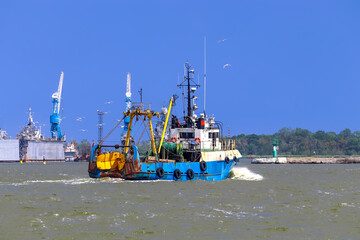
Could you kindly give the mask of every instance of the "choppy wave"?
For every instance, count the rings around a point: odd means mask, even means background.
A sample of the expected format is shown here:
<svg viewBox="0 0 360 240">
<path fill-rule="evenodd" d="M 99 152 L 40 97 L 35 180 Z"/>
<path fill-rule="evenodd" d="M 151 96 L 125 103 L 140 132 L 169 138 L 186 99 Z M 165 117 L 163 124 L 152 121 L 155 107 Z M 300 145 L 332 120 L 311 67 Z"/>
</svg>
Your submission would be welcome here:
<svg viewBox="0 0 360 240">
<path fill-rule="evenodd" d="M 239 168 L 235 168 L 231 171 L 230 176 L 231 179 L 239 180 L 254 181 L 259 181 L 263 180 L 263 176 L 259 174 L 253 172 L 247 168 L 243 167 Z"/>
<path fill-rule="evenodd" d="M 89 178 L 80 178 L 78 179 L 70 179 L 52 180 L 35 180 L 25 181 L 25 183 L 60 183 L 74 185 L 84 184 L 88 183 L 93 182 L 95 181 Z"/>
<path fill-rule="evenodd" d="M 19 186 L 46 183 L 64 184 L 67 185 L 76 185 L 92 183 L 122 183 L 127 182 L 122 179 L 118 178 L 105 178 L 101 179 L 83 178 L 76 178 L 74 179 L 54 179 L 32 180 L 28 180 L 21 182 L 14 183 L 4 182 L 0 182 L 0 186 L 1 185 Z M 248 168 L 243 167 L 241 168 L 235 168 L 231 171 L 230 176 L 231 179 L 240 180 L 254 181 L 258 181 L 263 180 L 263 176 L 260 175 L 249 170 Z M 126 181 L 129 183 L 149 183 L 167 181 L 165 180 L 142 180 L 138 181 Z"/>
<path fill-rule="evenodd" d="M 100 179 L 84 178 L 76 178 L 74 179 L 53 179 L 33 180 L 29 180 L 21 182 L 14 183 L 4 182 L 0 182 L 0 185 L 21 186 L 26 185 L 46 183 L 64 184 L 67 185 L 76 185 L 92 183 L 115 183 L 113 184 L 126 182 L 129 183 L 140 183 L 138 182 L 145 183 L 150 183 L 164 181 L 166 180 L 150 180 L 130 181 L 124 181 L 123 179 L 119 178 L 104 178 Z"/>
<path fill-rule="evenodd" d="M 95 180 L 88 178 L 80 178 L 76 179 L 70 179 L 52 180 L 48 180 L 50 179 L 44 180 L 29 180 L 21 182 L 15 183 L 5 183 L 7 182 L 0 183 L 0 185 L 4 185 L 19 186 L 34 184 L 41 183 L 60 183 L 65 184 L 76 185 L 90 183 L 95 182 Z"/>
</svg>

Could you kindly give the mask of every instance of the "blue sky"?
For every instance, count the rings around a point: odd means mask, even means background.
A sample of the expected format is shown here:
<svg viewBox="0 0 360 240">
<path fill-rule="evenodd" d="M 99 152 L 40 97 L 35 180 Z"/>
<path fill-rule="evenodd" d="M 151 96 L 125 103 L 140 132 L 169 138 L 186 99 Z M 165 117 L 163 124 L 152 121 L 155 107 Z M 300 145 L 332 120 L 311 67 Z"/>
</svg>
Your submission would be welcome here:
<svg viewBox="0 0 360 240">
<path fill-rule="evenodd" d="M 106 133 L 121 118 L 125 106 L 126 72 L 132 73 L 133 101 L 139 101 L 138 91 L 142 86 L 144 101 L 152 102 L 153 109 L 158 110 L 167 102 L 173 93 L 181 94 L 176 87 L 179 75 L 183 77 L 183 64 L 188 59 L 194 68 L 196 78 L 200 78 L 198 109 L 203 109 L 203 44 L 205 35 L 207 39 L 207 112 L 223 122 L 226 129 L 230 126 L 231 135 L 244 133 L 269 134 L 277 132 L 281 127 L 300 128 L 338 132 L 346 128 L 360 130 L 359 88 L 360 84 L 360 1 L 256 1 L 119 1 L 56 1 L 0 1 L 0 8 L 0 127 L 8 132 L 13 138 L 27 121 L 27 110 L 30 105 L 33 109 L 35 121 L 42 125 L 43 134 L 49 137 L 49 117 L 52 109 L 51 96 L 57 89 L 60 73 L 64 70 L 63 103 L 63 122 L 61 127 L 69 139 L 97 139 L 97 109 L 109 112 L 104 118 Z M 182 106 L 178 104 L 176 113 L 182 113 Z M 230 68 L 223 69 L 223 64 L 231 64 Z M 74 120 L 79 117 L 85 117 L 81 122 Z M 108 101 L 115 101 L 111 104 L 104 104 Z M 219 44 L 220 39 L 227 40 Z"/>
</svg>

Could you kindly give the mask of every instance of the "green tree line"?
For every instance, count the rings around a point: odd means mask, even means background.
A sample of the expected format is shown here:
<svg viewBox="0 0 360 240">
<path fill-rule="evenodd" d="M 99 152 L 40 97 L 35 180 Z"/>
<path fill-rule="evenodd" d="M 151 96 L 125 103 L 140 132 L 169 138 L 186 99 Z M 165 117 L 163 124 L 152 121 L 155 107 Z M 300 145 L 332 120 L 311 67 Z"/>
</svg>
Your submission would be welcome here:
<svg viewBox="0 0 360 240">
<path fill-rule="evenodd" d="M 290 155 L 303 156 L 328 155 L 330 156 L 341 155 L 360 155 L 360 131 L 356 131 L 352 132 L 350 129 L 346 129 L 337 134 L 333 132 L 318 131 L 314 133 L 308 130 L 299 128 L 294 129 L 286 128 L 282 128 L 276 134 L 262 135 L 251 134 L 247 135 L 243 134 L 231 137 L 236 143 L 236 148 L 240 151 L 242 155 L 272 155 L 272 141 L 274 137 L 279 139 L 279 147 L 278 154 L 281 156 L 292 156 Z M 80 143 L 74 142 L 79 151 L 79 155 L 89 155 L 91 151 L 90 143 L 87 140 L 83 139 Z M 150 148 L 150 141 L 143 141 L 138 145 L 140 155 L 145 155 Z"/>
<path fill-rule="evenodd" d="M 273 135 L 263 135 L 249 134 L 251 135 L 240 134 L 231 138 L 236 140 L 236 148 L 244 155 L 272 155 L 272 139 L 276 136 L 279 140 L 279 148 L 278 155 L 298 155 L 302 156 L 325 155 L 360 155 L 360 131 L 351 132 L 351 129 L 346 129 L 337 134 L 333 132 L 318 131 L 314 133 L 308 130 L 299 128 L 293 129 L 287 128 L 283 128 Z"/>
</svg>

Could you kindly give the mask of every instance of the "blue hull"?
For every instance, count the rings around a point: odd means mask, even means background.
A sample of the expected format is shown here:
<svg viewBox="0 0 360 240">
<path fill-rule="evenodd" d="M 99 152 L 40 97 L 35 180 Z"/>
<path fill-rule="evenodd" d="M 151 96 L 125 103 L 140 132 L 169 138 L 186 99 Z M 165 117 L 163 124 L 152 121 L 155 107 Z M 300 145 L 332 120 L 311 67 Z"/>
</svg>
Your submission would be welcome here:
<svg viewBox="0 0 360 240">
<path fill-rule="evenodd" d="M 204 162 L 206 166 L 207 167 L 201 166 L 201 162 L 177 162 L 173 161 L 167 162 L 142 162 L 135 168 L 134 162 L 130 162 L 130 166 L 125 164 L 124 168 L 119 171 L 115 169 L 109 170 L 102 170 L 98 169 L 95 161 L 94 161 L 96 150 L 99 148 L 97 144 L 92 150 L 91 160 L 89 162 L 89 176 L 92 178 L 101 178 L 105 177 L 120 178 L 127 180 L 159 180 L 182 181 L 204 180 L 209 181 L 219 181 L 228 178 L 231 170 L 238 162 L 241 158 L 229 159 L 227 163 L 225 160 Z M 159 176 L 157 172 L 159 168 L 163 168 L 163 176 Z M 191 169 L 193 173 L 189 175 L 188 170 Z M 176 177 L 175 171 L 181 171 Z M 135 156 L 137 156 L 137 148 L 136 150 Z"/>
<path fill-rule="evenodd" d="M 207 168 L 204 172 L 200 168 L 200 162 L 186 162 L 164 163 L 141 163 L 141 170 L 130 174 L 121 176 L 120 178 L 127 180 L 160 180 L 183 181 L 203 180 L 210 181 L 216 181 L 223 180 L 229 177 L 230 172 L 235 165 L 236 165 L 238 161 L 230 160 L 230 162 L 220 161 L 207 162 Z M 93 178 L 109 177 L 120 177 L 118 176 L 108 171 L 102 171 L 98 169 L 94 172 L 88 175 Z M 160 167 L 162 167 L 164 171 L 164 177 L 159 177 L 156 171 Z M 187 173 L 188 169 L 192 169 L 194 173 L 194 176 L 191 180 Z M 179 169 L 182 175 L 177 179 L 174 173 L 175 169 Z"/>
</svg>

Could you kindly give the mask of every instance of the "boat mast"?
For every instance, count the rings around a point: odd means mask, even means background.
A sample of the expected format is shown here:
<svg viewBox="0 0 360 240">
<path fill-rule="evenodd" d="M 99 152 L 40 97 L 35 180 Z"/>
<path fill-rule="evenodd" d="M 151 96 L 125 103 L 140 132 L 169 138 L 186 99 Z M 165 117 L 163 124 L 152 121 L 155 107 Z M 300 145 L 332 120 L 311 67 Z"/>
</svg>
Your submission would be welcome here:
<svg viewBox="0 0 360 240">
<path fill-rule="evenodd" d="M 204 38 L 204 114 L 206 117 L 206 35 Z"/>
<path fill-rule="evenodd" d="M 185 72 L 184 80 L 180 85 L 179 83 L 178 87 L 183 87 L 187 89 L 187 116 L 185 116 L 185 121 L 187 125 L 187 127 L 191 127 L 192 123 L 191 119 L 193 115 L 193 109 L 191 105 L 191 94 L 192 90 L 191 87 L 195 87 L 196 88 L 200 87 L 200 85 L 195 83 L 192 79 L 194 78 L 190 76 L 190 74 L 194 74 L 194 70 L 192 69 L 190 70 L 191 67 L 188 62 L 185 62 L 186 74 Z"/>
<path fill-rule="evenodd" d="M 190 67 L 190 66 L 187 62 L 186 66 L 187 70 L 187 90 L 188 90 L 187 94 L 188 98 L 187 99 L 188 101 L 187 106 L 187 110 L 188 114 L 187 115 L 189 119 L 192 117 L 192 111 L 190 99 L 190 70 L 191 72 Z"/>
</svg>

